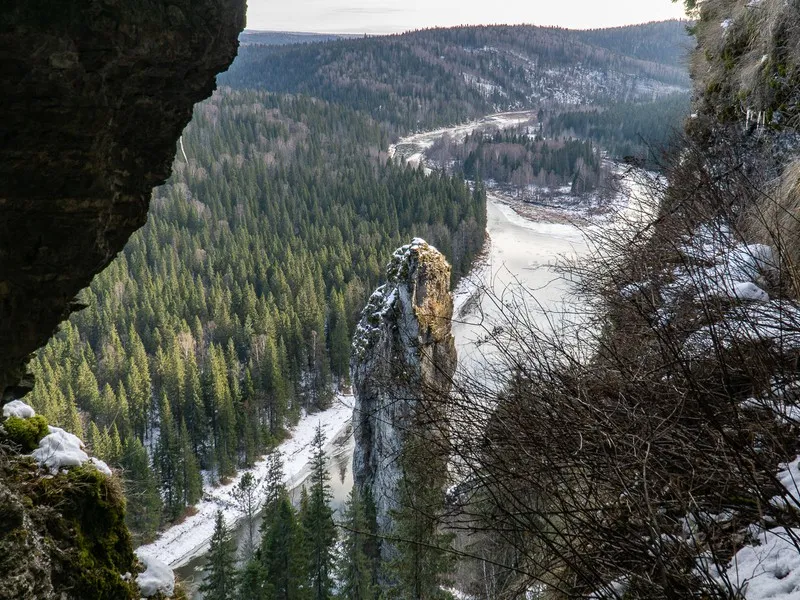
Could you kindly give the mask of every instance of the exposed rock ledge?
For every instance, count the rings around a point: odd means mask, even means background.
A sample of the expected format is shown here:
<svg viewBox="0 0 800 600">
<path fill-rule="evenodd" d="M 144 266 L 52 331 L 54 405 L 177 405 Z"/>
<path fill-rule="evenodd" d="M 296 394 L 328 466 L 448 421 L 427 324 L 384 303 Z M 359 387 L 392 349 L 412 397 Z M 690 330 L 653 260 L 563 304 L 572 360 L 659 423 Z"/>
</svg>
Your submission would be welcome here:
<svg viewBox="0 0 800 600">
<path fill-rule="evenodd" d="M 238 34 L 244 25 L 245 0 L 67 0 L 57 3 L 6 0 L 0 10 L 0 71 L 4 85 L 0 101 L 0 375 L 0 394 L 19 397 L 29 383 L 20 384 L 27 356 L 45 343 L 59 322 L 69 314 L 75 294 L 121 250 L 129 236 L 145 222 L 152 188 L 162 183 L 169 174 L 177 139 L 192 114 L 193 105 L 213 92 L 216 74 L 227 67 L 236 54 Z"/>
<path fill-rule="evenodd" d="M 407 440 L 408 428 L 415 420 L 415 412 L 430 393 L 435 397 L 448 392 L 456 364 L 456 353 L 451 327 L 453 305 L 450 284 L 451 267 L 440 252 L 419 238 L 397 250 L 387 268 L 387 282 L 372 294 L 355 334 L 351 367 L 356 401 L 354 411 L 354 483 L 363 495 L 368 492 L 375 504 L 378 532 L 385 535 L 392 532 L 391 511 L 396 508 L 397 487 L 401 477 L 400 455 Z M 381 551 L 387 557 L 387 548 Z"/>
</svg>

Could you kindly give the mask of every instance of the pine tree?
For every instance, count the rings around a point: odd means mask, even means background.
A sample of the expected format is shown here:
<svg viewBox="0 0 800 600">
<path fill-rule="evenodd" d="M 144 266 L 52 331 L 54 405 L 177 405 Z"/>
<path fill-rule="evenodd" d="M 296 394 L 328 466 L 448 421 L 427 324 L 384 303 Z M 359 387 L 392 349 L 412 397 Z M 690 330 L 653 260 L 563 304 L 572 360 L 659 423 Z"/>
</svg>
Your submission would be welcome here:
<svg viewBox="0 0 800 600">
<path fill-rule="evenodd" d="M 266 600 L 272 597 L 272 587 L 267 581 L 267 575 L 260 560 L 256 557 L 248 561 L 241 571 L 239 588 L 237 596 L 238 600 Z"/>
<path fill-rule="evenodd" d="M 340 597 L 349 600 L 372 600 L 376 598 L 377 587 L 374 580 L 373 566 L 367 553 L 368 545 L 372 535 L 363 501 L 358 491 L 354 487 L 349 496 L 344 511 L 341 526 L 343 531 L 341 552 L 338 561 L 338 574 Z"/>
<path fill-rule="evenodd" d="M 182 513 L 184 506 L 183 484 L 184 480 L 181 471 L 180 441 L 176 430 L 169 403 L 166 396 L 162 396 L 160 411 L 160 420 L 159 437 L 154 456 L 154 461 L 156 465 L 164 500 L 165 515 L 168 520 L 172 520 L 176 518 Z"/>
<path fill-rule="evenodd" d="M 123 452 L 123 448 L 121 438 L 116 424 L 113 424 L 108 437 L 109 441 L 108 452 L 107 456 L 104 460 L 113 466 L 119 466 Z"/>
<path fill-rule="evenodd" d="M 268 464 L 267 473 L 265 483 L 265 496 L 263 501 L 264 505 L 265 514 L 273 510 L 274 508 L 287 492 L 284 481 L 283 461 L 280 452 L 276 450 L 272 450 L 266 459 Z"/>
<path fill-rule="evenodd" d="M 183 502 L 184 506 L 190 506 L 196 504 L 200 499 L 202 495 L 202 478 L 197 460 L 191 446 L 191 442 L 186 425 L 185 420 L 182 420 L 179 437 L 180 455 L 180 473 L 182 481 Z"/>
<path fill-rule="evenodd" d="M 333 371 L 345 384 L 349 384 L 349 366 L 351 337 L 349 334 L 343 296 L 339 292 L 335 292 L 332 298 L 331 315 L 331 322 L 329 326 L 329 342 L 331 357 L 331 362 Z"/>
<path fill-rule="evenodd" d="M 446 461 L 430 452 L 434 444 L 426 444 L 424 436 L 407 440 L 399 459 L 403 473 L 397 487 L 397 509 L 391 512 L 394 525 L 392 535 L 397 541 L 393 542 L 394 556 L 385 567 L 389 583 L 387 597 L 399 600 L 452 600 L 452 595 L 444 590 L 450 585 L 449 577 L 455 562 L 450 551 L 453 535 L 440 532 L 440 515 L 444 502 L 443 486 L 446 476 Z"/>
<path fill-rule="evenodd" d="M 214 532 L 210 544 L 208 555 L 208 563 L 207 574 L 199 589 L 205 600 L 234 600 L 238 582 L 238 574 L 235 564 L 235 547 L 225 523 L 222 511 L 217 511 L 216 515 Z"/>
<path fill-rule="evenodd" d="M 265 513 L 264 530 L 258 558 L 267 584 L 266 600 L 309 600 L 311 596 L 307 580 L 308 562 L 304 555 L 303 532 L 287 494 L 284 492 L 273 507 Z"/>
<path fill-rule="evenodd" d="M 233 492 L 234 497 L 240 510 L 244 516 L 244 522 L 246 530 L 246 534 L 243 546 L 243 556 L 246 560 L 251 558 L 255 551 L 256 547 L 256 516 L 260 509 L 262 501 L 260 494 L 258 482 L 250 471 L 243 474 Z"/>
</svg>

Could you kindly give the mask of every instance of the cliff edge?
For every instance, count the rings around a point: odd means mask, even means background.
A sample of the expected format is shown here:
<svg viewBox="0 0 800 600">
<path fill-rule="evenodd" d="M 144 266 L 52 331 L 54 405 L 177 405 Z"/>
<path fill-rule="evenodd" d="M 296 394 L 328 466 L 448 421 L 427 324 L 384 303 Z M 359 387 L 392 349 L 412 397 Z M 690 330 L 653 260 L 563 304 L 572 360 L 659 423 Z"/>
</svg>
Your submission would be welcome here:
<svg viewBox="0 0 800 600">
<path fill-rule="evenodd" d="M 11 0 L 0 9 L 0 66 L 4 87 L 0 103 L 0 297 L 0 389 L 6 400 L 24 393 L 31 382 L 20 384 L 28 355 L 44 344 L 60 321 L 76 308 L 72 298 L 121 251 L 129 236 L 145 222 L 152 189 L 167 179 L 181 132 L 191 117 L 194 104 L 210 95 L 215 86 L 215 78 L 235 57 L 245 14 L 245 0 L 95 0 L 40 3 Z"/>
</svg>

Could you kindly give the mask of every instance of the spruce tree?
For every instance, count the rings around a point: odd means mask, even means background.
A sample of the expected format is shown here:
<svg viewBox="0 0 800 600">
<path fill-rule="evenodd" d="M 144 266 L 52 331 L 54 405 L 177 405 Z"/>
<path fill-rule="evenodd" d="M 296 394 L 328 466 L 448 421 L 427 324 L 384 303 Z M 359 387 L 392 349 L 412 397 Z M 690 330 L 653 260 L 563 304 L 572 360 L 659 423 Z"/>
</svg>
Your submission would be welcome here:
<svg viewBox="0 0 800 600">
<path fill-rule="evenodd" d="M 162 502 L 157 482 L 150 466 L 150 462 L 146 451 L 139 439 L 131 436 L 125 440 L 121 461 L 127 502 L 126 521 L 133 533 L 135 541 L 149 541 L 156 532 L 160 524 L 162 509 Z"/>
<path fill-rule="evenodd" d="M 185 506 L 184 502 L 183 487 L 184 479 L 181 472 L 180 440 L 176 430 L 169 403 L 163 395 L 160 407 L 160 422 L 159 437 L 155 451 L 154 458 L 163 494 L 165 515 L 168 520 L 172 520 L 178 517 Z"/>
<path fill-rule="evenodd" d="M 369 524 L 363 500 L 357 490 L 353 488 L 350 493 L 343 514 L 343 519 L 341 524 L 342 534 L 342 546 L 339 558 L 337 571 L 339 584 L 339 596 L 344 599 L 351 600 L 375 600 L 377 588 L 374 579 L 373 565 L 367 553 L 368 545 L 372 538 Z"/>
<path fill-rule="evenodd" d="M 403 472 L 397 488 L 397 509 L 392 512 L 394 528 L 392 533 L 394 556 L 385 567 L 388 582 L 387 597 L 399 600 L 452 600 L 452 595 L 444 590 L 450 585 L 450 575 L 454 566 L 454 559 L 451 550 L 453 535 L 440 532 L 440 516 L 444 503 L 443 487 L 446 475 L 446 461 L 430 452 L 435 443 L 426 443 L 424 436 L 408 439 L 399 459 Z"/>
<path fill-rule="evenodd" d="M 265 512 L 264 530 L 258 557 L 266 584 L 266 600 L 308 600 L 312 597 L 308 583 L 308 562 L 304 554 L 304 540 L 302 528 L 298 522 L 296 513 L 287 494 L 283 492 L 271 510 Z"/>
<path fill-rule="evenodd" d="M 214 532 L 210 544 L 210 548 L 207 556 L 208 560 L 207 574 L 199 589 L 203 596 L 204 600 L 233 600 L 238 586 L 238 574 L 236 569 L 235 548 L 221 511 L 217 511 L 216 515 Z"/>
<path fill-rule="evenodd" d="M 312 444 L 313 449 L 312 453 L 310 483 L 307 500 L 301 504 L 301 520 L 304 530 L 306 551 L 309 559 L 309 578 L 313 600 L 324 600 L 331 597 L 332 582 L 333 550 L 336 539 L 336 530 L 333 518 L 333 511 L 330 505 L 332 497 L 327 466 L 327 457 L 324 449 L 325 437 L 322 428 L 318 425 Z"/>
<path fill-rule="evenodd" d="M 180 474 L 182 481 L 183 505 L 188 506 L 196 504 L 200 499 L 202 495 L 202 478 L 197 460 L 192 448 L 185 420 L 182 420 L 179 437 L 180 455 Z"/>
<path fill-rule="evenodd" d="M 254 553 L 256 548 L 256 518 L 262 503 L 262 499 L 259 488 L 259 483 L 250 471 L 243 474 L 233 492 L 234 497 L 240 510 L 244 516 L 245 536 L 242 555 L 245 560 L 250 559 Z"/>
<path fill-rule="evenodd" d="M 269 454 L 266 460 L 268 464 L 265 485 L 265 490 L 264 505 L 265 515 L 272 510 L 287 492 L 284 481 L 283 461 L 280 452 L 274 448 Z"/>
</svg>

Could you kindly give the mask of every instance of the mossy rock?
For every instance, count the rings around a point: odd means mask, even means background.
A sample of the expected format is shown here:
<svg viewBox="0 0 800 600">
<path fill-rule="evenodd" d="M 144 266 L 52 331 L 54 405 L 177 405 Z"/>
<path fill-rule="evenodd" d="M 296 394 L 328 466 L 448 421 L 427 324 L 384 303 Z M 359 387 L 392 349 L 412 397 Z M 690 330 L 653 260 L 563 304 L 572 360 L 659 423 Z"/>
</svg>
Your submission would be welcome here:
<svg viewBox="0 0 800 600">
<path fill-rule="evenodd" d="M 45 417 L 41 415 L 37 415 L 27 419 L 14 416 L 10 417 L 3 422 L 6 438 L 10 441 L 20 446 L 24 452 L 30 452 L 37 448 L 40 440 L 48 434 L 48 423 Z"/>
<path fill-rule="evenodd" d="M 35 504 L 52 507 L 45 524 L 55 556 L 52 578 L 55 589 L 68 589 L 73 598 L 91 598 L 99 600 L 121 600 L 138 598 L 138 589 L 133 582 L 123 580 L 120 575 L 128 572 L 136 574 L 138 564 L 133 551 L 130 535 L 125 523 L 125 501 L 118 479 L 104 475 L 89 465 L 75 468 L 51 478 L 41 478 L 33 491 Z"/>
</svg>

